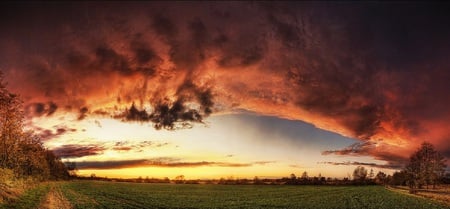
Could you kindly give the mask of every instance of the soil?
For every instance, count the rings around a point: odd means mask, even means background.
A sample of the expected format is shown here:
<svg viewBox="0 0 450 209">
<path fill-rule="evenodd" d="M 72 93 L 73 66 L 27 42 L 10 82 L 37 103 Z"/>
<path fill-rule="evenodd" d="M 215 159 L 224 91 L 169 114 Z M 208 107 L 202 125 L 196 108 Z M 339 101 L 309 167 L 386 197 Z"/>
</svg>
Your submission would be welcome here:
<svg viewBox="0 0 450 209">
<path fill-rule="evenodd" d="M 404 186 L 400 186 L 390 187 L 388 189 L 410 195 L 422 197 L 432 199 L 439 202 L 443 203 L 449 206 L 450 206 L 450 186 L 446 185 L 441 185 L 434 189 L 428 188 L 430 189 L 418 189 L 416 194 L 409 194 L 409 188 Z"/>
<path fill-rule="evenodd" d="M 66 199 L 62 193 L 59 188 L 52 186 L 49 192 L 40 206 L 39 209 L 71 209 L 73 208 L 70 202 Z"/>
</svg>

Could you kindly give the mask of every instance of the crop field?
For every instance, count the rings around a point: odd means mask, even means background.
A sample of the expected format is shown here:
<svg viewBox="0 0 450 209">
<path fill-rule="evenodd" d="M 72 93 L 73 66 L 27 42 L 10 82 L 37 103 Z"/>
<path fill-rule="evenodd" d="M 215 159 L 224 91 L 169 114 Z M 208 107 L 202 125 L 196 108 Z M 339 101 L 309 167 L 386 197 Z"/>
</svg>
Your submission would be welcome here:
<svg viewBox="0 0 450 209">
<path fill-rule="evenodd" d="M 50 190 L 57 190 L 66 201 L 70 202 L 70 208 L 325 208 L 384 208 L 388 209 L 403 208 L 450 208 L 434 201 L 390 191 L 380 186 L 305 186 L 261 185 L 193 185 L 159 184 L 119 183 L 91 181 L 56 182 Z M 23 202 L 28 202 L 23 200 L 19 205 L 9 205 L 13 208 L 30 208 L 28 203 L 23 206 Z M 36 199 L 35 195 L 30 195 Z"/>
</svg>

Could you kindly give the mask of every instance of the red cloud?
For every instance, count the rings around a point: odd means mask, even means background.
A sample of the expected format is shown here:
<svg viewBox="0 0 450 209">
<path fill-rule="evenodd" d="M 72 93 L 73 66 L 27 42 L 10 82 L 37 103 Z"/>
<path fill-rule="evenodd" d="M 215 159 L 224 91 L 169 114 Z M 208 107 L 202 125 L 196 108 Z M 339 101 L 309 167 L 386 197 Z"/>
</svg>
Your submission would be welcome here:
<svg viewBox="0 0 450 209">
<path fill-rule="evenodd" d="M 370 155 L 383 160 L 405 158 L 425 140 L 432 143 L 448 156 L 450 110 L 449 85 L 450 75 L 448 57 L 450 31 L 447 20 L 446 5 L 411 4 L 406 7 L 388 4 L 323 7 L 317 4 L 287 3 L 258 3 L 247 6 L 248 2 L 214 3 L 209 5 L 194 3 L 187 9 L 172 3 L 145 2 L 120 6 L 91 2 L 88 7 L 82 5 L 43 7 L 4 7 L 6 15 L 0 26 L 5 32 L 0 35 L 0 61 L 10 88 L 23 96 L 31 117 L 53 116 L 57 112 L 77 112 L 80 120 L 92 116 L 104 117 L 108 115 L 124 121 L 150 122 L 157 128 L 173 129 L 191 127 L 193 123 L 200 123 L 213 112 L 228 112 L 239 108 L 263 114 L 306 121 L 320 128 L 358 139 L 365 143 L 376 143 L 377 147 L 361 147 L 359 151 L 345 149 L 334 154 Z M 84 14 L 86 9 L 92 7 L 100 11 L 87 17 L 73 14 Z M 34 23 L 46 23 L 36 34 Z M 28 14 L 25 20 L 20 14 Z"/>
</svg>

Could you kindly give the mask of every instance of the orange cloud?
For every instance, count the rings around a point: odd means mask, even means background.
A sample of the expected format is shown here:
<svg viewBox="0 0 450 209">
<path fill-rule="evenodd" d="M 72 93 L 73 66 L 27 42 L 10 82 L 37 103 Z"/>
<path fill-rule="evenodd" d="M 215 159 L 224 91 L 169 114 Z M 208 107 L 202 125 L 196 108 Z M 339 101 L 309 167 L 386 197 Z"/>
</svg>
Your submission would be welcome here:
<svg viewBox="0 0 450 209">
<path fill-rule="evenodd" d="M 450 76 L 447 56 L 450 52 L 449 42 L 450 32 L 444 19 L 447 14 L 431 5 L 410 5 L 421 9 L 410 11 L 399 5 L 367 5 L 324 7 L 319 4 L 285 3 L 252 3 L 242 2 L 178 5 L 171 3 L 130 3 L 124 8 L 113 3 L 106 7 L 100 3 L 93 2 L 83 5 L 46 7 L 41 5 L 33 8 L 16 8 L 16 12 L 8 14 L 0 26 L 5 32 L 0 35 L 0 62 L 10 89 L 22 95 L 28 117 L 51 117 L 57 112 L 76 112 L 80 120 L 91 117 L 112 117 L 118 120 L 148 122 L 158 129 L 188 128 L 213 113 L 219 114 L 244 109 L 262 114 L 306 121 L 318 127 L 361 140 L 363 147 L 356 153 L 345 148 L 340 152 L 325 152 L 325 154 L 349 154 L 368 155 L 385 160 L 405 158 L 424 140 L 431 142 L 443 152 L 448 153 L 450 102 L 448 94 Z M 373 19 L 372 12 L 385 15 Z M 19 14 L 27 14 L 27 21 Z M 89 12 L 90 8 L 95 8 L 97 12 Z M 40 25 L 38 33 L 34 25 Z M 74 13 L 92 15 L 69 15 Z"/>
</svg>

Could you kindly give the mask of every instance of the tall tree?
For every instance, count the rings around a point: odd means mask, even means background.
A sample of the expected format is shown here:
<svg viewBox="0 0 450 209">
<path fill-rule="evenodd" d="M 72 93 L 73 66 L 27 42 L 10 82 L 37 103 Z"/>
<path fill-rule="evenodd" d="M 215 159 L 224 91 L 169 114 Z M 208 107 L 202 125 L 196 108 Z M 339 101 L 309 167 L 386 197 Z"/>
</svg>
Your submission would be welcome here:
<svg viewBox="0 0 450 209">
<path fill-rule="evenodd" d="M 3 82 L 3 77 L 0 71 L 0 168 L 13 168 L 15 163 L 13 156 L 19 149 L 18 142 L 22 134 L 23 122 L 23 114 L 21 110 L 21 102 L 18 98 L 18 96 L 9 92 Z"/>
<path fill-rule="evenodd" d="M 367 168 L 366 170 L 363 166 L 359 166 L 356 168 L 355 169 L 353 173 L 353 180 L 356 182 L 364 182 L 367 176 Z"/>
<path fill-rule="evenodd" d="M 304 180 L 308 180 L 309 177 L 307 172 L 305 170 L 302 174 L 301 178 Z"/>
<path fill-rule="evenodd" d="M 375 177 L 373 169 L 370 169 L 369 178 L 372 179 Z"/>
<path fill-rule="evenodd" d="M 421 188 L 426 184 L 427 188 L 431 183 L 435 189 L 435 186 L 439 180 L 444 174 L 446 165 L 443 157 L 440 153 L 435 150 L 433 145 L 425 141 L 418 150 L 410 156 L 410 161 L 406 168 L 407 178 L 411 193 L 414 193 L 416 188 Z"/>
<path fill-rule="evenodd" d="M 379 171 L 375 177 L 375 183 L 381 184 L 385 185 L 386 184 L 387 176 L 384 172 L 380 171 Z"/>
<path fill-rule="evenodd" d="M 15 177 L 26 177 L 30 176 L 37 180 L 57 179 L 66 178 L 67 170 L 64 164 L 54 154 L 47 150 L 45 148 L 41 142 L 40 138 L 36 136 L 33 132 L 25 132 L 23 129 L 23 125 L 24 115 L 22 109 L 22 103 L 18 96 L 9 92 L 3 82 L 3 77 L 0 71 L 0 168 L 9 170 L 14 172 Z"/>
</svg>

